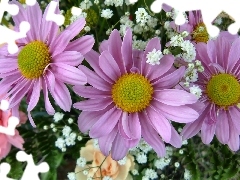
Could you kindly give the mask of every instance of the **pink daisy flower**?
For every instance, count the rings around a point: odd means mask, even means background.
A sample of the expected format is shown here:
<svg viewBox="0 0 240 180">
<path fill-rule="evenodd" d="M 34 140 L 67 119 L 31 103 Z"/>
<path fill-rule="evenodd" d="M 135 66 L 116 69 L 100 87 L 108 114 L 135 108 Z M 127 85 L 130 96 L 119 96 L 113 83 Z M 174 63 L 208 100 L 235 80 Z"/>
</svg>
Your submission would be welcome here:
<svg viewBox="0 0 240 180">
<path fill-rule="evenodd" d="M 8 154 L 10 152 L 11 148 L 12 145 L 22 150 L 23 150 L 23 146 L 24 140 L 20 135 L 18 131 L 18 130 L 15 129 L 15 134 L 14 136 L 6 135 L 7 134 L 0 133 L 0 161 L 3 157 L 4 159 Z M 9 119 L 12 115 L 12 110 L 10 110 L 4 111 L 0 110 L 0 126 L 7 127 L 8 125 L 8 121 Z M 20 124 L 24 124 L 25 123 L 27 119 L 26 115 L 22 112 L 21 111 L 19 112 L 20 116 Z"/>
<path fill-rule="evenodd" d="M 73 104 L 75 108 L 82 110 L 78 120 L 78 124 L 81 132 L 86 133 L 89 131 L 90 138 L 98 138 L 100 149 L 106 157 L 111 150 L 111 157 L 116 160 L 122 159 L 127 153 L 129 149 L 137 145 L 142 136 L 148 144 L 152 146 L 159 156 L 163 157 L 165 154 L 165 148 L 164 141 L 171 144 L 176 147 L 180 147 L 182 142 L 180 137 L 169 121 L 171 120 L 182 123 L 192 122 L 198 117 L 198 113 L 193 109 L 186 105 L 195 103 L 198 99 L 194 95 L 182 90 L 172 89 L 180 80 L 184 76 L 185 66 L 178 69 L 173 68 L 174 57 L 171 55 L 165 55 L 160 61 L 160 65 L 151 65 L 146 63 L 147 59 L 147 55 L 155 49 L 155 51 L 161 50 L 160 40 L 156 38 L 151 39 L 147 45 L 145 51 L 132 50 L 132 32 L 128 29 L 122 41 L 119 33 L 116 29 L 111 33 L 109 40 L 102 43 L 100 48 L 101 54 L 91 50 L 85 57 L 94 71 L 92 71 L 81 64 L 78 68 L 86 74 L 88 83 L 92 86 L 74 86 L 74 90 L 78 95 L 90 99 Z"/>
<path fill-rule="evenodd" d="M 203 43 L 199 43 L 196 45 L 197 53 L 197 58 L 201 61 L 204 68 L 204 72 L 199 74 L 198 81 L 195 83 L 203 90 L 203 95 L 200 100 L 201 102 L 205 103 L 205 106 L 200 114 L 199 118 L 195 121 L 186 125 L 182 130 L 183 139 L 187 139 L 192 137 L 198 133 L 201 129 L 201 138 L 204 144 L 208 144 L 211 142 L 215 133 L 218 140 L 223 144 L 227 144 L 231 150 L 236 151 L 239 149 L 240 121 L 240 111 L 237 105 L 240 101 L 240 64 L 239 60 L 240 56 L 240 39 L 236 38 L 232 43 L 234 36 L 230 40 L 228 36 L 224 36 L 223 34 L 215 40 L 210 40 L 207 44 Z"/>
<path fill-rule="evenodd" d="M 85 74 L 79 69 L 73 66 L 77 66 L 83 61 L 83 55 L 87 53 L 93 46 L 94 40 L 92 36 L 84 36 L 74 41 L 70 42 L 83 28 L 85 24 L 85 20 L 81 18 L 66 28 L 63 32 L 59 32 L 59 27 L 54 21 L 45 21 L 49 6 L 46 9 L 43 15 L 38 3 L 33 6 L 28 6 L 25 8 L 15 0 L 14 3 L 19 6 L 19 11 L 18 15 L 14 16 L 13 19 L 16 31 L 22 21 L 29 21 L 31 28 L 26 37 L 17 41 L 20 50 L 14 55 L 9 54 L 7 50 L 7 46 L 2 47 L 0 50 L 0 76 L 2 79 L 0 83 L 1 87 L 0 94 L 6 94 L 6 97 L 9 97 L 10 108 L 18 107 L 21 101 L 25 96 L 28 103 L 28 116 L 33 126 L 35 125 L 31 116 L 30 111 L 37 105 L 40 95 L 41 88 L 43 92 L 46 110 L 50 115 L 54 115 L 54 110 L 49 100 L 48 89 L 56 102 L 64 111 L 70 111 L 72 103 L 69 91 L 64 83 L 72 85 L 84 85 L 87 80 Z M 60 12 L 57 7 L 55 14 Z"/>
</svg>

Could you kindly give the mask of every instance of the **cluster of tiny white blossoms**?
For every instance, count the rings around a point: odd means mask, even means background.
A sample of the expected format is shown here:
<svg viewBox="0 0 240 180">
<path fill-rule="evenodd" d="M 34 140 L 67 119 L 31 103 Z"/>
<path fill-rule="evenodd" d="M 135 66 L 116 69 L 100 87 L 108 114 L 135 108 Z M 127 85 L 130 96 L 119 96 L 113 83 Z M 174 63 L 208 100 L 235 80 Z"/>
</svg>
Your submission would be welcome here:
<svg viewBox="0 0 240 180">
<path fill-rule="evenodd" d="M 150 18 L 151 17 L 146 11 L 144 8 L 137 8 L 139 9 L 135 12 L 136 16 L 136 22 L 140 24 L 141 26 L 145 26 L 145 25 Z"/>
<path fill-rule="evenodd" d="M 89 0 L 83 0 L 80 4 L 80 6 L 79 7 L 83 10 L 88 9 L 93 5 L 91 1 Z"/>
<path fill-rule="evenodd" d="M 165 157 L 161 158 L 157 158 L 154 162 L 154 166 L 158 169 L 162 170 L 167 166 L 170 164 L 172 158 L 171 158 L 173 154 L 173 150 L 172 148 L 167 146 L 166 149 L 166 153 Z"/>
<path fill-rule="evenodd" d="M 160 61 L 163 56 L 162 52 L 160 50 L 156 50 L 155 47 L 152 51 L 147 54 L 147 60 L 146 62 L 152 65 L 159 65 L 160 63 Z"/>
<path fill-rule="evenodd" d="M 103 9 L 101 12 L 101 17 L 105 18 L 106 19 L 110 19 L 113 15 L 113 11 L 109 9 Z"/>
<path fill-rule="evenodd" d="M 187 169 L 185 169 L 184 176 L 184 180 L 191 180 L 192 178 L 192 176 L 189 170 Z"/>
<path fill-rule="evenodd" d="M 69 172 L 67 176 L 69 180 L 76 180 L 76 174 L 73 172 Z"/>
<path fill-rule="evenodd" d="M 123 0 L 105 0 L 104 3 L 106 6 L 115 6 L 116 7 L 124 5 L 123 4 Z"/>
<path fill-rule="evenodd" d="M 145 171 L 145 173 L 142 179 L 150 180 L 154 180 L 154 179 L 158 178 L 157 172 L 155 170 L 147 168 Z"/>
</svg>

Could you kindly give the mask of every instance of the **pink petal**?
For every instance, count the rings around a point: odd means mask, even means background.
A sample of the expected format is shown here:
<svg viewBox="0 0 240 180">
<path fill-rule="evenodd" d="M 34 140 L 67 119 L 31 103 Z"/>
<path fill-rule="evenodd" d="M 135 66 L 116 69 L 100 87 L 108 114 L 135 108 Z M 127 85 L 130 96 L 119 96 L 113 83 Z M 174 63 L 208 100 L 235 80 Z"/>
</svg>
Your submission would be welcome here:
<svg viewBox="0 0 240 180">
<path fill-rule="evenodd" d="M 49 87 L 50 85 L 48 81 L 48 87 L 52 96 L 61 109 L 65 110 L 63 111 L 67 111 L 69 112 L 71 108 L 72 102 L 71 98 L 70 93 L 65 84 L 61 82 L 57 81 L 55 81 L 55 87 L 53 91 Z"/>
<path fill-rule="evenodd" d="M 55 111 L 50 102 L 48 95 L 48 89 L 46 77 L 44 77 L 44 82 L 42 84 L 44 99 L 45 107 L 48 114 L 53 115 L 54 115 Z"/>
<path fill-rule="evenodd" d="M 59 30 L 59 26 L 53 21 L 48 21 L 46 20 L 46 16 L 47 16 L 50 4 L 50 2 L 47 7 L 45 9 L 42 20 L 40 28 L 41 28 L 40 35 L 42 41 L 43 39 L 44 43 L 47 39 L 47 44 L 50 45 L 54 39 L 55 39 L 57 34 Z M 57 6 L 54 12 L 55 14 L 59 14 L 60 12 L 59 8 L 59 4 L 57 1 Z"/>
<path fill-rule="evenodd" d="M 215 45 L 214 40 L 210 40 L 209 42 L 208 40 L 207 46 L 207 50 L 208 56 L 211 62 L 216 63 L 219 61 L 223 61 L 220 59 L 218 61 L 217 56 L 217 54 Z"/>
<path fill-rule="evenodd" d="M 102 70 L 99 65 L 99 56 L 100 56 L 96 51 L 92 50 L 91 50 L 84 56 L 87 62 L 89 63 L 96 73 L 97 74 L 103 79 L 111 84 L 113 83 L 112 79 L 109 79 L 111 78 L 107 76 Z"/>
<path fill-rule="evenodd" d="M 102 91 L 90 86 L 74 86 L 73 89 L 74 92 L 78 94 L 78 95 L 83 97 L 86 98 L 91 98 L 95 99 L 100 98 L 111 97 L 111 92 L 103 91 Z"/>
<path fill-rule="evenodd" d="M 158 101 L 167 105 L 174 106 L 179 106 L 187 104 L 192 104 L 196 102 L 198 100 L 196 96 L 183 90 L 173 89 L 166 89 L 162 90 L 158 90 L 154 91 L 154 93 L 153 97 Z"/>
<path fill-rule="evenodd" d="M 7 60 L 4 56 L 4 58 L 0 58 L 0 72 L 3 73 L 12 71 L 16 69 L 18 69 L 17 59 L 11 58 L 7 58 Z"/>
<path fill-rule="evenodd" d="M 27 20 L 27 17 L 26 10 L 23 6 L 22 4 L 17 1 L 9 1 L 9 4 L 16 4 L 19 8 L 19 13 L 17 15 L 13 16 L 12 17 L 12 18 L 14 22 L 15 26 L 19 26 L 20 24 L 23 20 Z"/>
<path fill-rule="evenodd" d="M 81 53 L 74 51 L 65 51 L 53 57 L 52 58 L 52 63 L 61 63 L 66 64 L 72 66 L 77 66 L 81 63 L 84 58 Z"/>
<path fill-rule="evenodd" d="M 42 12 L 38 3 L 37 1 L 33 6 L 27 6 L 26 9 L 26 17 L 29 18 L 25 20 L 31 25 L 31 27 L 27 34 L 27 38 L 30 42 L 35 40 L 39 40 L 40 38 L 39 32 L 42 19 Z"/>
<path fill-rule="evenodd" d="M 159 66 L 157 65 L 148 65 L 151 66 L 151 69 L 147 76 L 150 81 L 152 81 L 159 78 L 169 70 L 173 65 L 174 60 L 174 56 L 170 55 L 166 55 L 160 60 L 160 64 Z"/>
<path fill-rule="evenodd" d="M 42 87 L 42 80 L 43 79 L 39 78 L 35 80 L 33 87 L 33 89 L 30 100 L 27 110 L 27 111 L 31 111 L 37 104 L 39 100 L 40 96 L 40 92 Z"/>
<path fill-rule="evenodd" d="M 116 161 L 123 159 L 127 154 L 128 150 L 129 150 L 125 145 L 124 139 L 123 139 L 119 133 L 116 136 L 114 141 L 112 145 L 111 151 L 111 155 L 112 159 L 114 159 Z"/>
<path fill-rule="evenodd" d="M 141 125 L 139 119 L 138 113 L 133 113 L 129 114 L 129 126 L 132 136 L 131 134 L 132 139 L 136 139 L 140 140 L 141 136 Z"/>
<path fill-rule="evenodd" d="M 114 107 L 108 111 L 102 116 L 99 119 L 93 126 L 90 131 L 89 134 L 91 138 L 97 138 L 108 135 L 113 129 L 117 124 L 120 118 L 122 111 L 117 109 Z"/>
<path fill-rule="evenodd" d="M 240 54 L 239 50 L 240 46 L 240 38 L 239 38 L 235 40 L 232 44 L 229 54 L 227 67 L 227 71 L 230 72 L 231 72 L 235 65 L 239 60 L 240 58 Z"/>
<path fill-rule="evenodd" d="M 229 114 L 231 118 L 233 125 L 236 129 L 239 134 L 240 134 L 240 113 L 238 107 L 233 107 L 229 109 Z"/>
<path fill-rule="evenodd" d="M 220 109 L 219 114 L 217 118 L 216 127 L 216 135 L 219 141 L 223 144 L 227 144 L 227 143 L 229 139 L 229 130 L 230 132 L 229 125 L 229 120 L 228 118 L 225 110 L 221 110 Z"/>
<path fill-rule="evenodd" d="M 109 51 L 109 41 L 107 40 L 103 40 L 100 45 L 99 48 L 99 52 L 101 53 L 106 50 Z"/>
<path fill-rule="evenodd" d="M 68 84 L 75 85 L 83 85 L 87 83 L 87 78 L 85 74 L 82 71 L 75 67 L 62 63 L 54 63 L 56 64 L 51 64 L 52 70 L 56 78 L 61 81 Z"/>
<path fill-rule="evenodd" d="M 171 138 L 171 127 L 169 121 L 163 116 L 158 112 L 152 108 L 148 108 L 147 107 L 146 112 L 148 116 L 150 121 L 149 122 L 153 127 L 160 135 L 165 142 L 169 143 L 169 142 Z"/>
<path fill-rule="evenodd" d="M 166 152 L 166 151 L 164 143 L 158 134 L 148 122 L 150 121 L 148 117 L 144 111 L 140 116 L 139 120 L 140 119 L 142 134 L 143 139 L 154 149 L 158 156 L 163 157 L 165 156 Z"/>
<path fill-rule="evenodd" d="M 111 87 L 109 83 L 102 79 L 94 72 L 90 70 L 86 67 L 82 65 L 80 65 L 79 68 L 87 77 L 87 82 L 94 87 L 100 90 L 105 91 L 110 91 Z"/>
<path fill-rule="evenodd" d="M 69 43 L 66 48 L 65 51 L 75 51 L 79 52 L 83 55 L 84 55 L 89 52 L 92 48 L 94 44 L 94 38 L 90 35 L 86 35 L 82 37 Z"/>
<path fill-rule="evenodd" d="M 169 143 L 173 146 L 177 148 L 180 148 L 182 144 L 182 140 L 180 136 L 171 124 L 171 138 Z"/>
<path fill-rule="evenodd" d="M 84 101 L 78 102 L 74 104 L 73 105 L 74 108 L 85 111 L 95 111 L 102 110 L 104 109 L 112 103 L 112 99 L 110 98 L 101 98 L 96 99 L 89 99 Z"/>
<path fill-rule="evenodd" d="M 101 137 L 98 139 L 99 147 L 101 151 L 104 155 L 104 156 L 108 156 L 112 146 L 112 144 L 116 136 L 118 131 L 117 130 L 117 126 L 114 127 L 114 128 L 108 135 Z"/>
<path fill-rule="evenodd" d="M 239 134 L 236 130 L 233 123 L 230 121 L 229 124 L 230 131 L 228 144 L 229 148 L 233 151 L 238 151 L 240 146 L 239 141 Z"/>
<path fill-rule="evenodd" d="M 49 83 L 50 87 L 47 87 L 51 89 L 51 91 L 54 91 L 55 85 L 55 80 L 56 82 L 55 76 L 51 70 L 50 69 L 49 67 L 45 72 L 45 76 L 44 74 L 45 80 L 46 78 Z"/>
<path fill-rule="evenodd" d="M 70 41 L 71 40 L 81 32 L 81 31 L 84 27 L 86 23 L 85 18 L 82 17 L 78 19 L 68 26 L 62 33 L 64 33 L 66 31 L 70 31 L 71 33 L 69 39 L 70 37 Z"/>
<path fill-rule="evenodd" d="M 155 37 L 157 38 L 152 38 L 148 43 L 145 49 L 142 61 L 142 72 L 144 75 L 148 77 L 148 75 L 151 69 L 152 65 L 149 65 L 147 62 L 146 64 L 147 59 L 146 57 L 149 52 L 153 51 L 154 47 L 157 50 L 161 50 L 161 47 L 159 38 Z"/>
<path fill-rule="evenodd" d="M 155 107 L 153 108 L 160 110 L 162 113 L 166 118 L 175 122 L 183 123 L 187 123 L 191 122 L 195 120 L 199 117 L 199 114 L 193 109 L 189 107 L 185 106 L 172 106 L 163 104 L 159 102 L 153 100 L 151 104 Z"/>
<path fill-rule="evenodd" d="M 99 65 L 103 72 L 110 78 L 115 81 L 121 76 L 120 70 L 116 62 L 113 58 L 111 54 L 107 51 L 103 51 L 99 57 Z"/>
<path fill-rule="evenodd" d="M 132 54 L 132 31 L 128 28 L 125 35 L 124 36 L 122 46 L 121 48 L 122 56 L 125 66 L 125 67 L 128 72 L 133 65 Z"/>
<path fill-rule="evenodd" d="M 178 84 L 182 78 L 185 72 L 185 67 L 181 66 L 180 68 L 169 74 L 161 78 L 155 82 L 153 83 L 154 87 L 154 89 L 168 89 L 172 88 Z"/>
<path fill-rule="evenodd" d="M 130 131 L 129 124 L 128 126 L 129 120 L 128 113 L 126 112 L 122 112 L 122 116 L 120 118 L 118 125 L 119 132 L 124 139 L 129 139 L 130 141 L 131 137 L 131 133 Z"/>
<path fill-rule="evenodd" d="M 79 116 L 78 119 L 78 124 L 79 130 L 83 133 L 87 133 L 92 127 L 99 119 L 104 113 L 104 111 L 98 111 L 94 112 L 88 111 L 82 111 Z"/>
<path fill-rule="evenodd" d="M 204 121 L 201 128 L 201 138 L 203 143 L 205 144 L 209 144 L 212 140 L 214 136 L 216 128 L 216 123 L 209 124 Z"/>
<path fill-rule="evenodd" d="M 113 30 L 110 35 L 109 38 L 109 51 L 110 53 L 113 57 L 117 63 L 121 72 L 121 74 L 125 74 L 126 71 L 124 62 L 122 58 L 122 54 L 121 50 L 122 42 L 120 34 L 117 30 Z"/>
</svg>

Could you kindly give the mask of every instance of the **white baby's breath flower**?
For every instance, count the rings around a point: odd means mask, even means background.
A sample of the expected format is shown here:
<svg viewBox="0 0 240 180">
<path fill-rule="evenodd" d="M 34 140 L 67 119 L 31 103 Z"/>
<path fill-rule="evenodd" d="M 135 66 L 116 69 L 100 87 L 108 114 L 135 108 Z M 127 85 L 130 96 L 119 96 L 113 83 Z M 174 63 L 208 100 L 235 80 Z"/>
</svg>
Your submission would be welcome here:
<svg viewBox="0 0 240 180">
<path fill-rule="evenodd" d="M 106 19 L 110 19 L 113 15 L 113 11 L 109 9 L 103 9 L 101 12 L 101 17 L 105 18 Z"/>
<path fill-rule="evenodd" d="M 179 162 L 175 162 L 174 165 L 177 169 L 180 165 Z"/>
<path fill-rule="evenodd" d="M 147 162 L 147 157 L 145 153 L 141 152 L 140 151 L 137 155 L 136 159 L 138 163 L 142 164 Z"/>
<path fill-rule="evenodd" d="M 69 172 L 67 176 L 69 180 L 76 180 L 76 176 L 74 172 Z"/>
<path fill-rule="evenodd" d="M 66 146 L 65 143 L 64 139 L 61 137 L 60 136 L 57 140 L 56 142 L 55 140 L 55 146 L 59 148 L 60 149 L 64 148 Z"/>
<path fill-rule="evenodd" d="M 190 89 L 190 93 L 194 94 L 195 95 L 199 98 L 200 98 L 202 94 L 202 90 L 198 87 L 200 86 L 197 86 L 193 85 L 193 86 L 188 89 Z"/>
<path fill-rule="evenodd" d="M 191 180 L 192 175 L 191 174 L 189 170 L 185 169 L 184 176 L 184 180 Z"/>
<path fill-rule="evenodd" d="M 144 8 L 137 8 L 139 9 L 135 12 L 136 16 L 136 21 L 138 24 L 139 22 L 141 26 L 144 26 L 149 19 L 150 18 L 150 14 L 149 16 L 148 14 Z"/>
<path fill-rule="evenodd" d="M 155 47 L 152 51 L 147 54 L 147 60 L 146 62 L 152 65 L 157 65 L 155 64 L 159 65 L 160 63 L 160 61 L 163 56 L 162 52 L 160 50 L 156 50 Z"/>
<path fill-rule="evenodd" d="M 58 122 L 63 119 L 64 114 L 60 112 L 56 112 L 54 115 L 53 120 L 54 118 L 54 122 Z"/>
<path fill-rule="evenodd" d="M 70 127 L 65 125 L 62 131 L 63 135 L 63 136 L 68 137 L 71 131 L 72 131 Z"/>
<path fill-rule="evenodd" d="M 77 159 L 77 165 L 81 167 L 84 167 L 86 164 L 86 159 L 83 157 L 81 157 Z"/>
<path fill-rule="evenodd" d="M 68 121 L 69 124 L 72 124 L 74 120 L 71 118 L 69 118 Z"/>
</svg>

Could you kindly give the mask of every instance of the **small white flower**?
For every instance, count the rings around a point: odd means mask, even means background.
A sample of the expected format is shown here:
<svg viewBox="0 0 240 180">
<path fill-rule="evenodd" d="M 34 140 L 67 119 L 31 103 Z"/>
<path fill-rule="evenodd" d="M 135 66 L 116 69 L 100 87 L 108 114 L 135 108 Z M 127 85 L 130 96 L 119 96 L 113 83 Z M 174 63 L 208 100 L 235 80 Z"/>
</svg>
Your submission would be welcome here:
<svg viewBox="0 0 240 180">
<path fill-rule="evenodd" d="M 155 33 L 157 35 L 158 35 L 162 32 L 160 30 L 156 30 Z"/>
<path fill-rule="evenodd" d="M 171 36 L 170 42 L 171 46 L 177 47 L 175 46 L 181 46 L 181 45 L 184 41 L 182 36 L 180 35 L 176 35 L 172 37 Z"/>
<path fill-rule="evenodd" d="M 179 151 L 179 154 L 183 154 L 184 152 L 181 148 Z"/>
<path fill-rule="evenodd" d="M 222 22 L 222 18 L 220 17 L 216 19 L 215 19 L 214 23 L 218 25 L 220 25 Z"/>
<path fill-rule="evenodd" d="M 137 155 L 136 159 L 138 163 L 142 164 L 147 162 L 147 157 L 145 153 L 141 152 L 140 151 Z"/>
<path fill-rule="evenodd" d="M 162 179 L 166 177 L 164 176 L 166 175 L 162 174 L 160 176 Z"/>
<path fill-rule="evenodd" d="M 146 176 L 153 180 L 154 179 L 156 179 L 158 177 L 157 172 L 152 169 L 148 169 L 148 167 L 145 172 L 145 176 Z"/>
<path fill-rule="evenodd" d="M 121 165 L 125 165 L 126 163 L 127 158 L 125 157 L 117 162 L 119 163 L 117 164 Z"/>
<path fill-rule="evenodd" d="M 57 132 L 57 128 L 53 128 L 52 130 L 53 132 Z"/>
<path fill-rule="evenodd" d="M 144 8 L 137 8 L 139 9 L 135 12 L 136 16 L 136 21 L 138 24 L 139 22 L 141 26 L 144 26 L 148 20 L 151 16 L 149 15 L 148 14 Z"/>
<path fill-rule="evenodd" d="M 91 1 L 89 0 L 85 0 L 80 3 L 80 8 L 83 10 L 88 9 L 93 5 Z"/>
<path fill-rule="evenodd" d="M 55 126 L 55 124 L 51 123 L 50 126 L 50 128 L 54 128 Z"/>
<path fill-rule="evenodd" d="M 184 179 L 187 180 L 191 180 L 192 175 L 191 174 L 189 170 L 185 169 L 184 175 Z"/>
<path fill-rule="evenodd" d="M 188 144 L 188 141 L 186 140 L 185 139 L 182 143 L 182 145 L 184 145 Z"/>
<path fill-rule="evenodd" d="M 59 112 L 56 112 L 54 115 L 53 120 L 54 118 L 54 122 L 58 122 L 63 119 L 64 114 Z"/>
<path fill-rule="evenodd" d="M 152 151 L 152 147 L 145 141 L 143 140 L 145 139 L 141 139 L 138 145 L 139 150 L 140 148 L 144 153 L 148 153 L 151 149 Z"/>
<path fill-rule="evenodd" d="M 71 118 L 69 118 L 68 121 L 69 124 L 72 124 L 74 120 Z"/>
<path fill-rule="evenodd" d="M 76 176 L 74 172 L 70 172 L 70 174 L 69 172 L 67 176 L 69 180 L 76 180 Z"/>
<path fill-rule="evenodd" d="M 77 159 L 77 165 L 81 167 L 84 167 L 86 164 L 86 159 L 82 157 L 81 157 Z"/>
<path fill-rule="evenodd" d="M 197 86 L 193 85 L 193 86 L 188 89 L 190 89 L 190 93 L 194 94 L 195 95 L 199 98 L 200 98 L 202 94 L 202 90 L 198 87 L 200 86 Z"/>
<path fill-rule="evenodd" d="M 60 149 L 64 148 L 65 146 L 65 142 L 63 138 L 61 137 L 60 136 L 57 140 L 56 142 L 55 140 L 55 146 L 59 148 Z"/>
<path fill-rule="evenodd" d="M 83 28 L 85 29 L 84 30 L 87 32 L 88 32 L 92 29 L 88 26 L 87 26 Z"/>
<path fill-rule="evenodd" d="M 65 147 L 61 149 L 63 151 L 61 152 L 66 152 L 66 148 Z"/>
<path fill-rule="evenodd" d="M 142 180 L 149 180 L 149 177 L 145 176 L 144 177 L 143 175 Z"/>
<path fill-rule="evenodd" d="M 47 124 L 46 126 L 45 124 L 43 127 L 44 130 L 47 130 L 48 128 Z"/>
<path fill-rule="evenodd" d="M 94 3 L 98 5 L 99 4 L 99 0 L 94 0 Z"/>
<path fill-rule="evenodd" d="M 65 142 L 67 146 L 71 146 L 76 144 L 74 139 L 69 136 L 67 138 L 66 136 Z"/>
<path fill-rule="evenodd" d="M 84 175 L 88 175 L 89 171 L 88 173 L 88 170 L 84 170 L 83 173 Z"/>
<path fill-rule="evenodd" d="M 79 142 L 80 141 L 83 139 L 82 136 L 79 135 L 77 138 Z"/>
<path fill-rule="evenodd" d="M 175 162 L 174 165 L 177 169 L 180 165 L 179 162 Z"/>
<path fill-rule="evenodd" d="M 63 135 L 63 136 L 68 137 L 71 132 L 72 131 L 70 127 L 65 125 L 62 131 Z"/>
<path fill-rule="evenodd" d="M 113 0 L 115 5 L 115 7 L 121 6 L 119 7 L 123 6 L 123 0 Z"/>
<path fill-rule="evenodd" d="M 101 17 L 105 18 L 106 19 L 110 19 L 113 15 L 113 11 L 109 9 L 103 9 L 101 12 Z"/>
<path fill-rule="evenodd" d="M 137 169 L 133 169 L 132 171 L 131 169 L 132 174 L 134 175 L 138 175 L 139 173 Z"/>
<path fill-rule="evenodd" d="M 159 65 L 160 63 L 160 61 L 163 56 L 162 52 L 160 50 L 156 50 L 155 47 L 152 51 L 147 54 L 147 60 L 146 62 L 152 65 L 157 65 L 155 64 Z"/>
<path fill-rule="evenodd" d="M 184 38 L 188 36 L 189 34 L 189 32 L 185 31 L 184 30 L 181 34 L 182 37 Z"/>
</svg>

